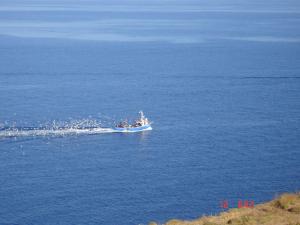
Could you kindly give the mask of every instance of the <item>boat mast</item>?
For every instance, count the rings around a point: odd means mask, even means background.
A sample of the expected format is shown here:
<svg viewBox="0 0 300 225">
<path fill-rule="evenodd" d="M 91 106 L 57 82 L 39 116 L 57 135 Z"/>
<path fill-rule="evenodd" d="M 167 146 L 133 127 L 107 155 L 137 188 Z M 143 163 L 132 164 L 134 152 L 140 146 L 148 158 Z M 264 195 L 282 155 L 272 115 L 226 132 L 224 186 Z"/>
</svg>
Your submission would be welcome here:
<svg viewBox="0 0 300 225">
<path fill-rule="evenodd" d="M 140 115 L 140 120 L 143 126 L 144 124 L 145 126 L 145 118 L 144 114 L 142 110 L 139 111 Z"/>
</svg>

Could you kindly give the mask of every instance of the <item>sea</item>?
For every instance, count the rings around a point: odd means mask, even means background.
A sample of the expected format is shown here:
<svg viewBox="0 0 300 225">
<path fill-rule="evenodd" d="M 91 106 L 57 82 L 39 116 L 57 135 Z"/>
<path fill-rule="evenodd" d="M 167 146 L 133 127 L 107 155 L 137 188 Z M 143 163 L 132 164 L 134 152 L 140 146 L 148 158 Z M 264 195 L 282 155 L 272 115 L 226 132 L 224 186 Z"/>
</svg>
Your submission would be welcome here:
<svg viewBox="0 0 300 225">
<path fill-rule="evenodd" d="M 171 219 L 193 220 L 203 215 L 214 215 L 247 202 L 258 204 L 272 199 L 282 193 L 299 191 L 300 187 L 300 3 L 296 0 L 250 0 L 57 0 L 1 0 L 0 5 L 0 225 L 147 225 L 151 220 L 162 224 Z M 127 119 L 133 122 L 141 109 L 151 122 L 153 130 L 136 133 L 114 133 L 111 129 L 118 122 Z"/>
</svg>

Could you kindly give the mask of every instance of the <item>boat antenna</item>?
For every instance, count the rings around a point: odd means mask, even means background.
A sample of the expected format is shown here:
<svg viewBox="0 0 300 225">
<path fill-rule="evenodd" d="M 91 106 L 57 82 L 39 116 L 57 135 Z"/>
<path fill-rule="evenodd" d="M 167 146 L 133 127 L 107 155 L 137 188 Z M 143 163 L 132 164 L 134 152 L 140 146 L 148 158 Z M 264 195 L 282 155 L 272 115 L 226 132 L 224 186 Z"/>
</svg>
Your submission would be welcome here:
<svg viewBox="0 0 300 225">
<path fill-rule="evenodd" d="M 144 119 L 144 114 L 142 110 L 139 111 L 139 112 L 141 116 L 142 119 Z"/>
</svg>

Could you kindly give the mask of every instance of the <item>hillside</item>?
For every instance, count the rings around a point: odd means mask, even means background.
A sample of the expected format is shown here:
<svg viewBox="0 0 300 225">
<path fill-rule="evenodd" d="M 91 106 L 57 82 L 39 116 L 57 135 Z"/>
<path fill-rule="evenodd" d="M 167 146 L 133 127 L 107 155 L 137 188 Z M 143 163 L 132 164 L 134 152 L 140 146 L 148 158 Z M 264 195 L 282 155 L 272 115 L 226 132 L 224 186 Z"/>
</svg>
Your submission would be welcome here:
<svg viewBox="0 0 300 225">
<path fill-rule="evenodd" d="M 257 205 L 252 208 L 239 208 L 231 209 L 216 216 L 204 216 L 198 219 L 191 221 L 186 221 L 174 219 L 169 221 L 164 225 L 262 225 L 300 225 L 300 193 L 292 194 L 286 193 L 275 199 L 269 202 Z M 156 222 L 152 222 L 148 225 L 158 225 Z"/>
</svg>

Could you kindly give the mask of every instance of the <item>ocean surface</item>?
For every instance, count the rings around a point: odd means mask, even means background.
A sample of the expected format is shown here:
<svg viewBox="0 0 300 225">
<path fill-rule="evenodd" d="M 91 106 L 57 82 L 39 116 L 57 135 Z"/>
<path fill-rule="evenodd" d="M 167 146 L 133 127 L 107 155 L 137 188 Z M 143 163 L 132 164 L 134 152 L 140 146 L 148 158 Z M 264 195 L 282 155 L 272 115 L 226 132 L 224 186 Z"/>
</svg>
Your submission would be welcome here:
<svg viewBox="0 0 300 225">
<path fill-rule="evenodd" d="M 109 1 L 43 0 L 1 0 L 0 5 L 0 225 L 131 225 L 146 224 L 152 220 L 162 223 L 172 218 L 193 219 L 205 214 L 213 214 L 223 211 L 221 204 L 226 199 L 231 207 L 237 207 L 238 200 L 250 200 L 257 204 L 271 199 L 280 193 L 300 190 L 300 1 L 259 0 L 247 1 L 221 0 L 183 1 L 175 0 L 157 1 L 117 0 Z M 114 123 L 126 118 L 133 119 L 141 109 L 153 123 L 153 130 L 142 133 L 119 134 L 109 132 Z"/>
</svg>

